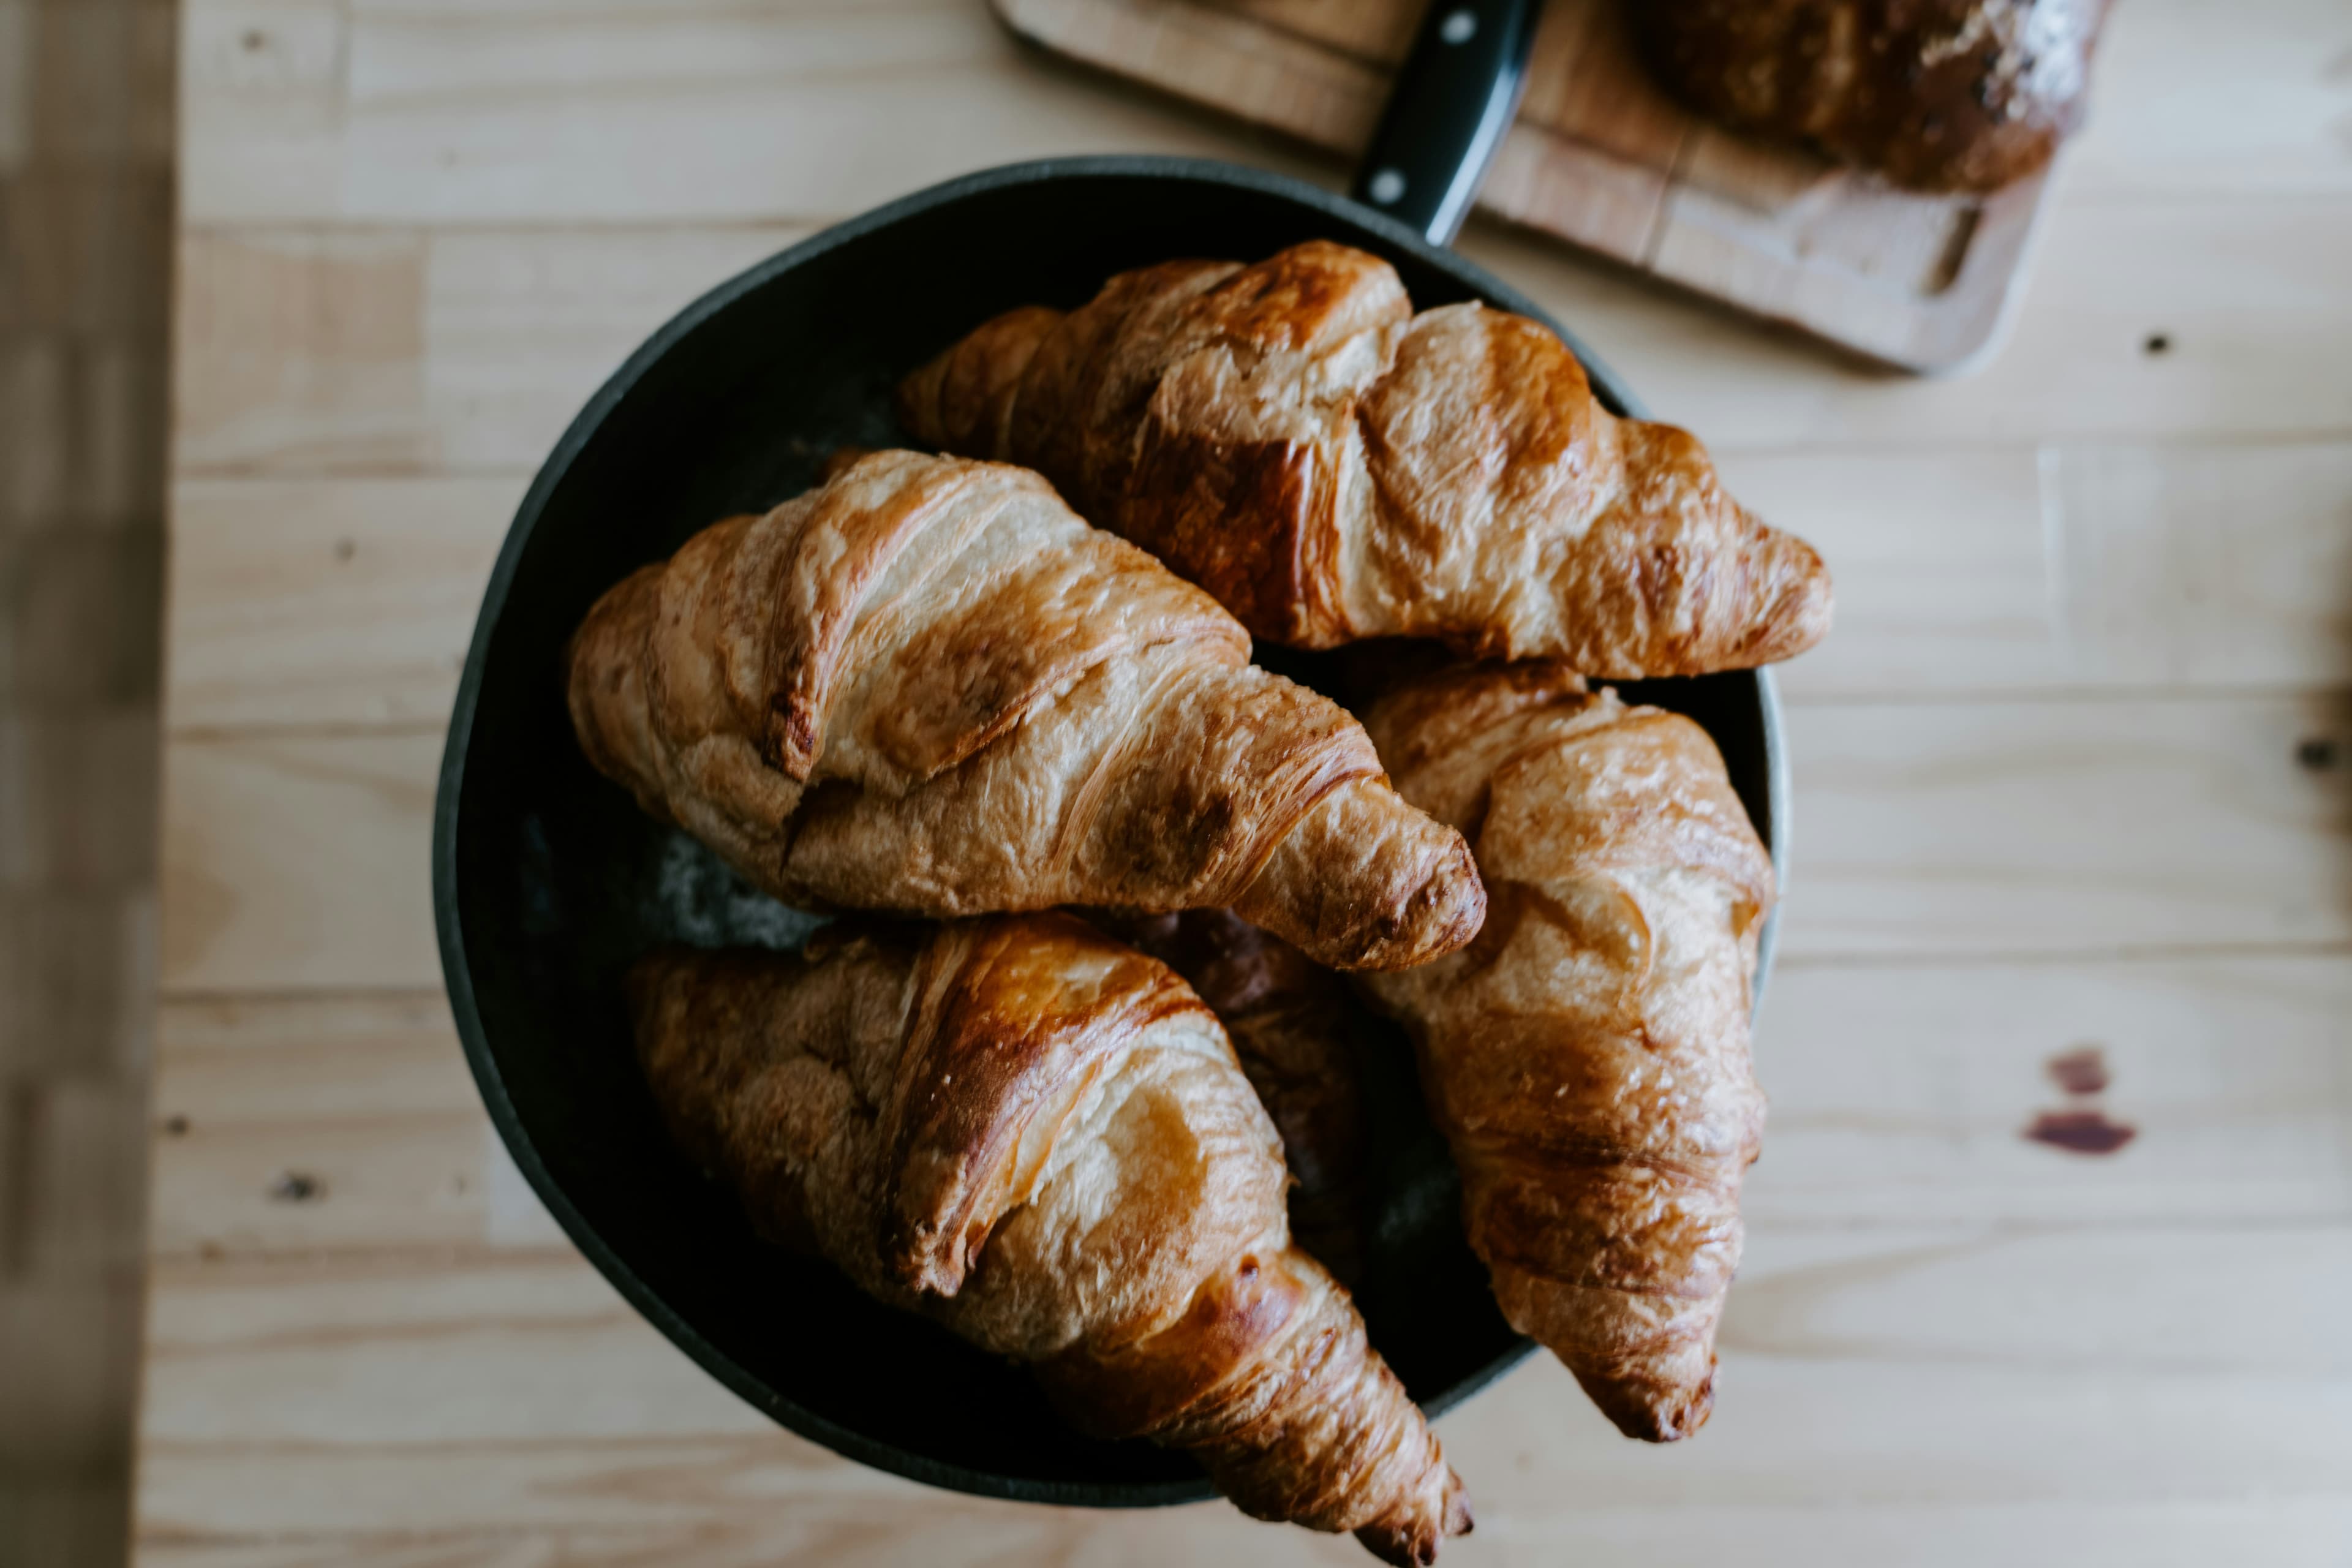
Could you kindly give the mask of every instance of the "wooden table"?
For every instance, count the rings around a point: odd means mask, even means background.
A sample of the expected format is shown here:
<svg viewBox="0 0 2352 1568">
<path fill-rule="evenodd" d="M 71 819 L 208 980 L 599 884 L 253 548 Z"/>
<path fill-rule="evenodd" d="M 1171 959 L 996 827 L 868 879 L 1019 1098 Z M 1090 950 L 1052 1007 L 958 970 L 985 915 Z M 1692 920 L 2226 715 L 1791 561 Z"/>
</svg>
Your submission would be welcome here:
<svg viewBox="0 0 2352 1568">
<path fill-rule="evenodd" d="M 2347 1563 L 2352 1548 L 2352 11 L 2332 0 L 2125 0 L 2013 339 L 1980 374 L 1944 384 L 1895 380 L 1507 232 L 1473 230 L 1464 247 L 1571 321 L 1664 413 L 1706 436 L 1740 493 L 1822 546 L 1840 575 L 1838 635 L 1787 672 L 1798 805 L 1793 891 L 1758 1051 L 1774 1108 L 1712 1426 L 1666 1452 L 1621 1441 L 1549 1360 L 1530 1363 L 1438 1426 L 1479 1507 L 1453 1563 Z M 1299 156 L 1023 52 L 970 0 L 704 5 L 644 0 L 185 0 L 161 1026 L 137 1541 L 147 1568 L 985 1563 L 1363 1562 L 1351 1543 L 1253 1524 L 1214 1504 L 1149 1515 L 1060 1512 L 935 1492 L 846 1463 L 765 1423 L 637 1319 L 555 1232 L 500 1155 L 452 1037 L 429 921 L 426 827 L 446 710 L 485 573 L 530 473 L 579 404 L 641 335 L 704 287 L 834 218 L 975 165 L 1083 149 L 1205 153 L 1297 167 Z M 2045 1068 L 2090 1045 L 2113 1076 L 2097 1110 L 2137 1136 L 2104 1157 L 2023 1137 L 2040 1113 L 2082 1109 Z"/>
</svg>

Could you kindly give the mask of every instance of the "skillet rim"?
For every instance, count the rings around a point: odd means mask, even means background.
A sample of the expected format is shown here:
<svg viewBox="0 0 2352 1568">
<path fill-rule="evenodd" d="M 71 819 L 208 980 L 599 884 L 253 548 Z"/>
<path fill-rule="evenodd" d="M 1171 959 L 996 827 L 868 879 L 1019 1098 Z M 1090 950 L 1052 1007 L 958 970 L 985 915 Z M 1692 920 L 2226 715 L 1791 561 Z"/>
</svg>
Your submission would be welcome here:
<svg viewBox="0 0 2352 1568">
<path fill-rule="evenodd" d="M 696 330 L 748 295 L 818 258 L 935 208 L 1006 187 L 1063 180 L 1139 178 L 1178 180 L 1276 196 L 1377 237 L 1451 277 L 1482 300 L 1544 323 L 1577 355 L 1601 402 L 1622 416 L 1645 416 L 1647 411 L 1616 374 L 1536 302 L 1486 271 L 1383 214 L 1301 180 L 1223 161 L 1152 155 L 1087 155 L 1039 159 L 996 166 L 930 185 L 835 225 L 722 280 L 668 319 L 612 373 L 568 425 L 524 493 L 489 574 L 455 698 L 436 784 L 431 848 L 436 937 L 453 1020 L 489 1118 L 520 1172 L 570 1240 L 639 1314 L 719 1383 L 789 1430 L 869 1467 L 945 1489 L 1027 1502 L 1116 1509 L 1169 1506 L 1216 1496 L 1206 1477 L 1159 1482 L 1074 1482 L 1002 1475 L 933 1458 L 872 1437 L 800 1405 L 721 1351 L 646 1283 L 572 1203 L 533 1146 L 486 1034 L 467 952 L 457 866 L 460 802 L 488 649 L 509 601 L 518 566 L 553 495 L 614 411 L 651 369 Z M 1790 795 L 1780 703 L 1770 670 L 1754 670 L 1766 766 L 1769 820 L 1762 825 L 1779 879 L 1784 883 Z M 1523 1338 L 1486 1365 L 1421 1404 L 1433 1419 L 1477 1393 L 1531 1354 L 1533 1342 Z M 1779 917 L 1777 908 L 1762 935 L 1754 986 L 1759 1002 L 1770 968 Z"/>
</svg>

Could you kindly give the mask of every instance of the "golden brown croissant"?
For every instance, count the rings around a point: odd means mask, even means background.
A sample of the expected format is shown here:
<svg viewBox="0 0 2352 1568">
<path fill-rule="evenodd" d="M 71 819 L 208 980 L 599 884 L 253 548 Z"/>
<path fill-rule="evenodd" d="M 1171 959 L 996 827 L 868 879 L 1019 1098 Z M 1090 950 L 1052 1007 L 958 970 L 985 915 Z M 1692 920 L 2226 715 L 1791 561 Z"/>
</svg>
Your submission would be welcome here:
<svg viewBox="0 0 2352 1568">
<path fill-rule="evenodd" d="M 1716 1329 L 1742 1245 L 1738 1187 L 1759 1148 L 1764 1109 L 1749 1054 L 1750 982 L 1760 929 L 1775 897 L 1773 871 L 1706 731 L 1681 716 L 1589 693 L 1563 666 L 1535 663 L 1464 668 L 1407 684 L 1373 706 L 1367 723 L 1405 796 L 1470 835 L 1493 901 L 1484 931 L 1468 949 L 1413 972 L 1368 980 L 1367 990 L 1414 1036 L 1432 1114 L 1451 1145 L 1463 1179 L 1465 1226 L 1509 1321 L 1555 1352 L 1627 1435 L 1666 1441 L 1695 1432 L 1711 1411 Z"/>
<path fill-rule="evenodd" d="M 1144 1436 L 1197 1458 L 1223 1493 L 1253 1516 L 1350 1531 L 1392 1563 L 1433 1562 L 1442 1536 L 1468 1530 L 1467 1500 L 1417 1407 L 1374 1350 L 1347 1291 L 1287 1237 L 1280 1145 L 1213 1016 L 1173 973 L 1065 914 L 1046 914 L 819 937 L 808 955 L 668 953 L 646 961 L 632 976 L 639 1057 L 663 1116 L 688 1154 L 731 1184 L 763 1233 L 819 1252 L 882 1301 L 925 1313 L 983 1350 L 1031 1364 L 1057 1407 L 1097 1436 Z"/>
<path fill-rule="evenodd" d="M 1403 804 L 1388 784 L 1361 727 L 1331 701 L 1250 665 L 1247 636 L 1213 601 L 1130 545 L 1085 525 L 1036 475 L 1007 467 L 887 451 L 858 459 L 830 483 L 764 515 L 720 522 L 605 594 L 573 637 L 569 695 L 575 732 L 593 763 L 786 901 L 949 916 L 1082 903 L 1154 910 L 1229 905 L 1336 967 L 1406 965 L 1460 946 L 1483 919 L 1484 895 L 1461 837 Z"/>
<path fill-rule="evenodd" d="M 1045 473 L 1086 517 L 1138 542 L 1218 596 L 1257 637 L 1308 648 L 1383 635 L 1438 638 L 1474 657 L 1560 657 L 1588 674 L 1625 679 L 1748 667 L 1801 653 L 1827 630 L 1832 594 L 1824 566 L 1808 544 L 1764 525 L 1725 493 L 1700 443 L 1676 427 L 1615 418 L 1593 398 L 1581 366 L 1553 332 L 1528 319 L 1465 303 L 1414 313 L 1397 274 L 1378 257 L 1328 242 L 1307 242 L 1255 265 L 1179 260 L 1121 275 L 1074 313 L 1028 308 L 994 319 L 913 374 L 900 386 L 901 420 L 921 441 L 950 450 L 1022 462 Z"/>
<path fill-rule="evenodd" d="M 1811 144 L 1833 158 L 1872 168 L 1898 184 L 1928 191 L 1989 191 L 2042 166 L 2080 117 L 2091 53 L 2104 15 L 2104 0 L 1634 0 L 1626 7 L 1648 62 L 1672 91 L 1698 111 L 1736 131 Z"/>
<path fill-rule="evenodd" d="M 1174 970 L 1220 1018 L 1248 1081 L 1275 1122 L 1294 1183 L 1287 1207 L 1294 1238 L 1344 1281 L 1354 1282 L 1361 1272 L 1365 1194 L 1363 1110 L 1357 1054 L 1372 1022 L 1340 979 L 1290 945 L 1221 909 L 1149 916 L 1097 911 L 1094 922 Z"/>
</svg>

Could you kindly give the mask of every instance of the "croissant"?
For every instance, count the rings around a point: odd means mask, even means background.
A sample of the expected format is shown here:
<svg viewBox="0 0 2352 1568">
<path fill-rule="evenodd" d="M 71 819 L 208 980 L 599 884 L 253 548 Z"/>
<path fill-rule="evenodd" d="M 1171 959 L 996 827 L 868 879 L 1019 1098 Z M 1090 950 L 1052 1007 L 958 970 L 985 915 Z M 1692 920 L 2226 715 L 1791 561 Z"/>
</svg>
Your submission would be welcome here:
<svg viewBox="0 0 2352 1568">
<path fill-rule="evenodd" d="M 1145 1437 L 1194 1456 L 1224 1495 L 1254 1516 L 1355 1534 L 1378 1555 L 1398 1564 L 1433 1562 L 1441 1538 L 1470 1528 L 1465 1496 L 1418 1408 L 1375 1351 L 1348 1292 L 1287 1237 L 1280 1145 L 1213 1016 L 1172 972 L 1066 915 L 1048 913 L 845 936 L 829 930 L 807 955 L 668 952 L 645 961 L 631 975 L 638 1057 L 666 1122 L 688 1153 L 734 1187 L 757 1229 L 824 1256 L 879 1300 L 925 1314 L 983 1350 L 1030 1364 L 1055 1405 L 1088 1433 Z"/>
<path fill-rule="evenodd" d="M 1802 652 L 1827 631 L 1832 589 L 1821 560 L 1804 542 L 1767 527 L 1726 494 L 1701 444 L 1679 428 L 1614 417 L 1595 401 L 1581 366 L 1555 334 L 1534 321 L 1471 303 L 1414 312 L 1394 269 L 1366 252 L 1318 240 L 1255 264 L 1177 260 L 1120 275 L 1076 312 L 1027 308 L 993 319 L 908 377 L 898 391 L 901 422 L 924 444 L 1037 468 L 1089 519 L 1139 543 L 1216 595 L 1256 637 L 1310 649 L 1381 635 L 1442 639 L 1469 657 L 1556 657 L 1593 676 L 1627 679 L 1749 667 Z"/>
<path fill-rule="evenodd" d="M 2081 118 L 2092 50 L 2104 18 L 2105 0 L 1641 0 L 1625 7 L 1648 64 L 1668 89 L 1699 112 L 1735 131 L 1812 145 L 1830 156 L 1876 171 L 1896 184 L 1928 192 L 1990 191 L 2042 167 Z"/>
<path fill-rule="evenodd" d="M 1742 1244 L 1738 1186 L 1759 1150 L 1764 1108 L 1749 1055 L 1750 983 L 1761 926 L 1775 899 L 1774 873 L 1706 731 L 1686 718 L 1589 692 L 1563 666 L 1540 662 L 1462 668 L 1412 682 L 1371 708 L 1367 724 L 1405 796 L 1471 835 L 1492 904 L 1484 930 L 1469 948 L 1411 973 L 1367 978 L 1366 988 L 1414 1037 L 1432 1116 L 1449 1141 L 1463 1181 L 1465 1229 L 1509 1321 L 1556 1352 L 1601 1409 L 1629 1436 L 1667 1441 L 1696 1431 L 1712 1410 L 1715 1333 Z"/>
<path fill-rule="evenodd" d="M 1483 919 L 1484 894 L 1461 837 L 1405 805 L 1388 784 L 1362 729 L 1334 703 L 1250 664 L 1248 637 L 1213 601 L 1130 545 L 1085 525 L 1036 475 L 1007 467 L 887 451 L 859 458 L 829 484 L 767 513 L 722 521 L 604 595 L 573 637 L 569 699 L 576 735 L 593 763 L 784 900 L 944 917 L 1082 903 L 1155 910 L 1227 906 L 1339 968 L 1406 965 L 1460 946 Z"/>
<path fill-rule="evenodd" d="M 1287 1204 L 1291 1230 L 1297 1242 L 1345 1282 L 1354 1282 L 1361 1272 L 1365 1194 L 1363 1109 L 1357 1058 L 1369 1021 L 1344 983 L 1294 947 L 1221 909 L 1149 916 L 1097 911 L 1093 921 L 1175 971 L 1218 1016 L 1244 1074 L 1279 1133 L 1293 1184 Z"/>
</svg>

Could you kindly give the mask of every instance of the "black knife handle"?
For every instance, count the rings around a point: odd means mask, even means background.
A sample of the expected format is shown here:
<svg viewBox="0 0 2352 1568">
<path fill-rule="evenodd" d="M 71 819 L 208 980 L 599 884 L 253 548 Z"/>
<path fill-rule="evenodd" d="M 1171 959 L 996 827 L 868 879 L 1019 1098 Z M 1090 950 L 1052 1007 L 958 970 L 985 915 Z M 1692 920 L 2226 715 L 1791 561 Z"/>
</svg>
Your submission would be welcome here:
<svg viewBox="0 0 2352 1568">
<path fill-rule="evenodd" d="M 1357 199 L 1416 228 L 1435 245 L 1448 245 L 1466 217 L 1493 156 L 1513 121 L 1524 83 L 1541 0 L 1433 0 L 1404 63 L 1350 194 Z"/>
</svg>

